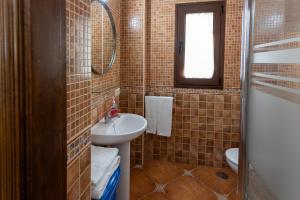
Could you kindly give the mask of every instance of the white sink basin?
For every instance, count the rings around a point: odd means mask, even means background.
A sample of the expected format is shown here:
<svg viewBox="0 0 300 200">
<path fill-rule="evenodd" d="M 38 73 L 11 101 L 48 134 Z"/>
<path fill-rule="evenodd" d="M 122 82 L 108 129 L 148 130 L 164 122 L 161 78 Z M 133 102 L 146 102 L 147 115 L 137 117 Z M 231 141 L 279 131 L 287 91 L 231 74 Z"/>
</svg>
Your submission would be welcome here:
<svg viewBox="0 0 300 200">
<path fill-rule="evenodd" d="M 120 144 L 131 141 L 141 135 L 145 130 L 147 126 L 147 122 L 145 118 L 141 116 L 133 114 L 120 114 L 120 116 L 115 118 L 111 119 L 108 123 L 100 122 L 93 126 L 91 130 L 91 138 L 92 144 L 97 145 L 113 145 Z"/>
<path fill-rule="evenodd" d="M 116 200 L 129 200 L 130 194 L 130 141 L 136 138 L 142 134 L 145 130 L 147 126 L 147 122 L 145 118 L 141 116 L 133 114 L 120 114 L 120 116 L 114 118 L 110 121 L 108 123 L 100 122 L 93 126 L 91 130 L 91 139 L 93 145 L 111 145 L 117 147 L 119 150 L 119 154 L 121 158 L 120 166 L 122 171 L 122 173 L 116 195 Z"/>
</svg>

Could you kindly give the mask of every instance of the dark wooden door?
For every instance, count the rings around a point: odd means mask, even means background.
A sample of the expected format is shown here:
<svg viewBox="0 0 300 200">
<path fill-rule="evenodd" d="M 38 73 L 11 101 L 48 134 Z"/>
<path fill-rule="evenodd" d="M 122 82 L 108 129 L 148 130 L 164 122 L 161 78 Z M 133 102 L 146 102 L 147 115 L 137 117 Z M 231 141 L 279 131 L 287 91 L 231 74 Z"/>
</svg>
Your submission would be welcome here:
<svg viewBox="0 0 300 200">
<path fill-rule="evenodd" d="M 18 27 L 18 25 L 11 16 L 17 8 L 15 2 L 6 1 L 0 0 L 0 46 L 1 44 L 0 53 L 0 174 L 0 188 L 1 186 L 0 197 L 1 200 L 12 199 L 20 199 L 21 195 L 21 168 L 20 135 L 21 131 L 20 122 L 20 88 L 19 79 L 20 77 L 18 71 L 19 70 L 18 61 L 19 53 L 16 47 L 18 44 L 18 39 L 14 33 Z"/>
<path fill-rule="evenodd" d="M 5 200 L 29 199 L 31 200 L 49 199 L 66 200 L 66 97 L 65 26 L 65 0 L 57 0 L 43 1 L 39 0 L 0 0 L 0 7 L 0 99 L 0 173 L 0 182 L 1 186 L 0 199 Z"/>
</svg>

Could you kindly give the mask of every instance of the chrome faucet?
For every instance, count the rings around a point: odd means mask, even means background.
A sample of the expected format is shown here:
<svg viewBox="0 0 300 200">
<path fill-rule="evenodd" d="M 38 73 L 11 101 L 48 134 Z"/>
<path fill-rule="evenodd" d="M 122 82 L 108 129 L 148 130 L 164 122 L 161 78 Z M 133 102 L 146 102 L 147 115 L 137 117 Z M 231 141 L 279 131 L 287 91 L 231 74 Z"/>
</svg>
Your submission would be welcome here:
<svg viewBox="0 0 300 200">
<path fill-rule="evenodd" d="M 104 121 L 105 124 L 110 122 L 111 120 L 110 113 L 109 112 L 105 112 Z"/>
<path fill-rule="evenodd" d="M 110 110 L 109 112 L 105 112 L 104 119 L 104 123 L 109 123 L 113 117 L 114 119 L 115 117 L 120 118 L 120 115 L 118 114 L 112 117 L 110 114 Z"/>
</svg>

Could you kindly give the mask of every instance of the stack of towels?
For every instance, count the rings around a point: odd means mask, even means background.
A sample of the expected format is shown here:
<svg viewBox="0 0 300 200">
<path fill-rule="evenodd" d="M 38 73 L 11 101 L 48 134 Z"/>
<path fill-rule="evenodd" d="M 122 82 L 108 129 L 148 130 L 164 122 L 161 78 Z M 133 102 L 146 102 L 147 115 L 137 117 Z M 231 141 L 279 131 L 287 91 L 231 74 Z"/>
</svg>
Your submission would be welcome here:
<svg viewBox="0 0 300 200">
<path fill-rule="evenodd" d="M 103 199 L 103 194 L 104 196 L 107 189 L 107 188 L 110 184 L 110 180 L 114 180 L 116 175 L 119 176 L 120 174 L 119 163 L 120 165 L 120 156 L 118 156 L 118 149 L 116 148 L 111 148 L 97 147 L 92 145 L 91 150 L 91 171 L 92 193 L 92 199 L 98 199 L 96 200 Z"/>
</svg>

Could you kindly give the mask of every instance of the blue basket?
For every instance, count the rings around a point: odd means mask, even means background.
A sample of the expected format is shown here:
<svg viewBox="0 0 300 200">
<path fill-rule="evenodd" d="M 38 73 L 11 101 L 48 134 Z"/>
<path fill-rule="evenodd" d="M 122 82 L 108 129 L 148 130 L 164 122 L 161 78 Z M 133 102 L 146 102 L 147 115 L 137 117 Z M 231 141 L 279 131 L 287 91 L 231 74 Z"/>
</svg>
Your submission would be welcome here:
<svg viewBox="0 0 300 200">
<path fill-rule="evenodd" d="M 116 198 L 116 191 L 120 178 L 121 173 L 120 166 L 114 173 L 111 177 L 106 187 L 100 200 L 115 200 Z"/>
</svg>

